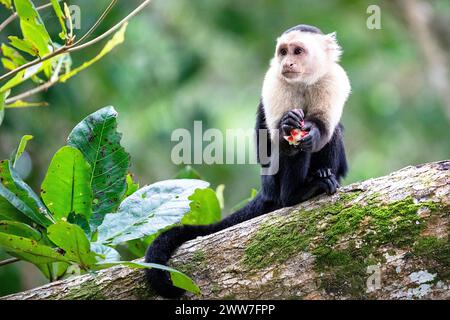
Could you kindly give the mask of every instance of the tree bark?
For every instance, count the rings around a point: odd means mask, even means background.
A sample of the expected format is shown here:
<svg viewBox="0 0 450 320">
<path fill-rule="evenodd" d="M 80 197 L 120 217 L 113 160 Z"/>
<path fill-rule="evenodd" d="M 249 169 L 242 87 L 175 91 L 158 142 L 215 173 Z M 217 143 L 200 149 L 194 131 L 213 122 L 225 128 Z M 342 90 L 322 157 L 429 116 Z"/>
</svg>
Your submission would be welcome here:
<svg viewBox="0 0 450 320">
<path fill-rule="evenodd" d="M 294 207 L 286 208 L 258 217 L 212 235 L 187 242 L 177 250 L 170 264 L 192 277 L 202 290 L 202 296 L 186 294 L 184 299 L 418 299 L 450 299 L 450 246 L 449 237 L 450 195 L 450 160 L 403 168 L 387 176 L 346 186 L 333 196 L 323 195 Z M 159 299 L 147 287 L 142 270 L 132 269 L 125 267 L 113 267 L 94 274 L 88 274 L 53 283 L 28 291 L 4 297 L 4 299 Z"/>
</svg>

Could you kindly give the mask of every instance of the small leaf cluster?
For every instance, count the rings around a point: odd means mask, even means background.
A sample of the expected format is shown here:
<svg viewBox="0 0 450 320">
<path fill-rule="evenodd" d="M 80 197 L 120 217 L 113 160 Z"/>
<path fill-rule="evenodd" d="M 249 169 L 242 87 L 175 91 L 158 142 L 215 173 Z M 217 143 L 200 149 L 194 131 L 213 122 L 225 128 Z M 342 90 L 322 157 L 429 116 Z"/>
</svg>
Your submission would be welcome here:
<svg viewBox="0 0 450 320">
<path fill-rule="evenodd" d="M 87 34 L 77 41 L 73 29 L 70 11 L 66 3 L 61 7 L 59 0 L 51 0 L 48 5 L 52 7 L 61 27 L 59 35 L 59 42 L 53 39 L 49 33 L 39 13 L 32 0 L 1 0 L 1 4 L 11 11 L 13 17 L 18 17 L 21 36 L 13 35 L 8 36 L 8 41 L 1 44 L 2 65 L 8 72 L 0 76 L 0 81 L 5 82 L 0 85 L 0 126 L 4 118 L 6 109 L 27 107 L 46 106 L 47 102 L 33 102 L 24 100 L 39 92 L 46 90 L 56 84 L 63 83 L 101 59 L 118 45 L 124 42 L 124 39 L 127 23 L 122 24 L 120 28 L 106 44 L 98 55 L 86 61 L 76 68 L 72 68 L 72 61 L 70 52 L 89 35 Z M 11 91 L 17 90 L 18 86 L 30 80 L 34 83 L 34 88 L 11 97 Z"/>
</svg>

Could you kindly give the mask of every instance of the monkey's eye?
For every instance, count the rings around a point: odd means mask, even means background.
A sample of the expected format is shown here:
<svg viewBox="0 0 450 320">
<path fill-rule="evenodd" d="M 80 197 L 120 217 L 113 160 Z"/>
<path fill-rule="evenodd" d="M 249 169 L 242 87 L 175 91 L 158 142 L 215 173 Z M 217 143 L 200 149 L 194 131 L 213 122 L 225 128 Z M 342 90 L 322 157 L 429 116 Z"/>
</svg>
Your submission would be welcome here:
<svg viewBox="0 0 450 320">
<path fill-rule="evenodd" d="M 301 54 L 305 51 L 304 49 L 300 47 L 296 47 L 294 51 L 294 54 L 297 55 Z"/>
<path fill-rule="evenodd" d="M 287 53 L 287 49 L 283 48 L 281 49 L 280 49 L 279 53 L 281 54 L 279 55 L 285 56 Z"/>
</svg>

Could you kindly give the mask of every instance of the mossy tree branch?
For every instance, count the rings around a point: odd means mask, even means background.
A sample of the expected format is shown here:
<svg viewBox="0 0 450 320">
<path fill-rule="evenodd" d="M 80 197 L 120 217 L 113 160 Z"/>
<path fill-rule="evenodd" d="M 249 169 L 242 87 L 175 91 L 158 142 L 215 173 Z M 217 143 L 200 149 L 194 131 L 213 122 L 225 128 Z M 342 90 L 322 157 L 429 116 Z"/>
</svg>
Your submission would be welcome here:
<svg viewBox="0 0 450 320">
<path fill-rule="evenodd" d="M 333 196 L 321 196 L 291 208 L 285 208 L 251 220 L 207 237 L 199 238 L 184 244 L 173 257 L 171 265 L 189 274 L 202 289 L 202 297 L 185 294 L 187 299 L 203 298 L 208 299 L 228 298 L 245 299 L 343 299 L 351 298 L 368 299 L 450 299 L 450 244 L 449 240 L 450 194 L 450 160 L 403 168 L 387 176 L 353 184 L 342 189 Z M 25 292 L 5 297 L 7 299 L 153 299 L 157 298 L 146 286 L 142 270 L 134 270 L 123 267 L 114 267 L 92 275 L 85 275 L 54 283 Z"/>
</svg>

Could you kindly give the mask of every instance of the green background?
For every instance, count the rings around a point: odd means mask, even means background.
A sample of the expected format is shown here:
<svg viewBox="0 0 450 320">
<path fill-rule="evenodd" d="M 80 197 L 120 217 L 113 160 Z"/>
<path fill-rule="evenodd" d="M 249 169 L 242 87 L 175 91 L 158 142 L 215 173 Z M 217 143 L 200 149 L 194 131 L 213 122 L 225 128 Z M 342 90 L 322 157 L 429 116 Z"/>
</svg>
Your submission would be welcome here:
<svg viewBox="0 0 450 320">
<path fill-rule="evenodd" d="M 132 157 L 132 171 L 142 186 L 171 177 L 181 168 L 171 163 L 170 152 L 174 144 L 170 139 L 173 129 L 192 128 L 194 120 L 203 120 L 203 129 L 216 128 L 220 130 L 253 128 L 264 73 L 273 54 L 276 37 L 286 29 L 300 23 L 316 25 L 326 33 L 337 31 L 337 37 L 344 50 L 342 64 L 352 82 L 352 93 L 344 111 L 345 140 L 350 170 L 344 184 L 385 174 L 408 165 L 450 158 L 449 114 L 444 111 L 450 106 L 444 102 L 430 76 L 429 66 L 414 28 L 405 19 L 404 9 L 392 1 L 197 0 L 161 0 L 154 2 L 130 22 L 124 43 L 102 60 L 63 85 L 56 86 L 35 99 L 49 101 L 50 107 L 7 111 L 4 123 L 0 128 L 0 157 L 6 159 L 24 134 L 35 135 L 27 149 L 31 167 L 27 181 L 38 191 L 52 156 L 64 143 L 71 129 L 85 116 L 106 105 L 113 105 L 119 111 L 119 129 L 123 134 L 123 144 Z M 259 169 L 257 165 L 194 165 L 195 169 L 214 186 L 225 184 L 225 214 L 238 202 L 249 195 L 251 188 L 259 188 Z M 22 262 L 15 265 L 0 268 L 0 295 L 33 287 L 44 281 L 33 265 Z M 445 32 L 435 36 L 449 66 L 450 1 L 423 1 L 435 16 L 432 20 L 441 24 L 431 27 Z M 107 5 L 108 1 L 86 1 L 68 1 L 81 7 L 81 35 L 89 28 Z M 98 32 L 108 28 L 134 8 L 140 1 L 119 1 Z M 368 4 L 377 4 L 381 7 L 381 30 L 369 30 L 366 25 Z M 100 52 L 102 43 L 72 55 L 74 67 Z M 52 10 L 42 12 L 43 21 L 50 26 L 55 40 L 58 30 L 58 22 Z M 19 33 L 16 22 L 1 33 L 0 40 L 4 43 L 6 35 Z M 0 17 L 2 22 L 9 14 L 2 6 Z M 34 1 L 38 5 L 46 1 Z"/>
</svg>

